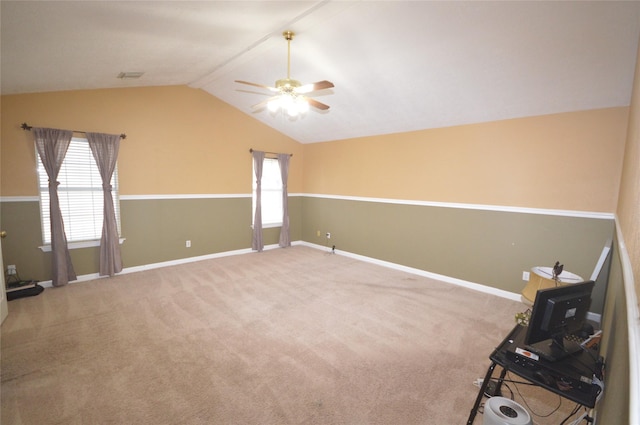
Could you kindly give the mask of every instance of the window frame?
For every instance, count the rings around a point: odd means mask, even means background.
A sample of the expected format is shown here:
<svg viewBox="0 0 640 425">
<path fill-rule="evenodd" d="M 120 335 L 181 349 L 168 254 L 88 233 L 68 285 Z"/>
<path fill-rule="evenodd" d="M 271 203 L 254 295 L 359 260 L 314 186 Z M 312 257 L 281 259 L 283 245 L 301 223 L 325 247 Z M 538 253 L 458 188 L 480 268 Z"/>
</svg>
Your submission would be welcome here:
<svg viewBox="0 0 640 425">
<path fill-rule="evenodd" d="M 263 164 L 263 173 L 261 181 L 262 215 L 262 228 L 268 228 L 281 227 L 283 223 L 283 187 L 280 166 L 278 159 L 265 157 Z M 265 221 L 265 193 L 269 194 L 276 195 L 279 201 L 279 206 L 277 212 L 278 216 L 277 220 L 273 219 L 277 213 L 268 214 Z M 252 227 L 255 227 L 256 192 L 255 163 L 253 160 L 252 163 Z M 269 173 L 274 172 L 274 175 L 269 175 L 265 176 L 265 170 Z M 273 184 L 275 180 L 278 184 Z"/>
<path fill-rule="evenodd" d="M 81 137 L 72 137 L 67 153 L 73 152 L 78 146 L 82 146 L 83 150 L 80 164 L 86 167 L 83 177 L 92 181 L 91 186 L 72 186 L 67 190 L 68 179 L 64 178 L 64 171 L 69 175 L 65 162 L 71 157 L 66 155 L 58 177 L 59 184 L 58 189 L 58 196 L 67 192 L 92 192 L 91 201 L 87 204 L 93 212 L 94 221 L 92 233 L 89 238 L 73 237 L 76 232 L 69 227 L 74 225 L 74 215 L 71 207 L 64 208 L 61 201 L 61 207 L 67 240 L 68 249 L 92 247 L 100 245 L 104 220 L 103 211 L 103 196 L 102 182 L 98 168 L 89 146 L 87 138 Z M 38 178 L 38 191 L 39 207 L 42 241 L 43 245 L 39 247 L 42 251 L 47 252 L 51 251 L 51 229 L 49 211 L 48 177 L 41 160 L 36 148 L 36 171 Z M 121 236 L 121 223 L 119 197 L 118 167 L 117 163 L 111 180 L 112 194 L 120 243 L 125 240 Z M 81 143 L 86 145 L 86 151 Z M 78 223 L 76 214 L 76 224 Z"/>
</svg>

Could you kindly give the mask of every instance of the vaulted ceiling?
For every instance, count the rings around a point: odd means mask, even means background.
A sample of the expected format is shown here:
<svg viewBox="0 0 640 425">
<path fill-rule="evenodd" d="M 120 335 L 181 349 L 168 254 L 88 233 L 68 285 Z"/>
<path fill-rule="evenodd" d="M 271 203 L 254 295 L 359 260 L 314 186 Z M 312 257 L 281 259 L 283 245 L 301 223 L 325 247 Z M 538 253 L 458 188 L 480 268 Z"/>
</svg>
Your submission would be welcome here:
<svg viewBox="0 0 640 425">
<path fill-rule="evenodd" d="M 166 1 L 1 1 L 1 94 L 138 86 L 187 85 L 205 91 L 300 142 L 309 143 L 562 112 L 629 105 L 640 31 L 640 1 L 522 1 L 500 2 L 464 1 Z M 281 34 L 286 29 L 297 33 L 291 44 L 291 77 L 306 83 L 329 79 L 336 87 L 314 93 L 316 99 L 331 106 L 328 111 L 311 110 L 295 121 L 252 106 L 268 98 L 268 91 L 238 84 L 233 80 L 244 80 L 272 86 L 287 74 L 287 45 Z M 121 72 L 145 72 L 138 80 L 117 78 Z"/>
</svg>

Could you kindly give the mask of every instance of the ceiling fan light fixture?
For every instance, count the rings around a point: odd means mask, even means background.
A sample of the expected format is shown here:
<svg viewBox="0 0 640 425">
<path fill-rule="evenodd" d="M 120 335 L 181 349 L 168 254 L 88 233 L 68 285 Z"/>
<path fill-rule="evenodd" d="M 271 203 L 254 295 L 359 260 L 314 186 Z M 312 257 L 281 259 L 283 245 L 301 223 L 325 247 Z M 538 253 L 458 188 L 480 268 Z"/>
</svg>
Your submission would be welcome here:
<svg viewBox="0 0 640 425">
<path fill-rule="evenodd" d="M 280 99 L 278 96 L 278 98 L 271 100 L 267 103 L 267 107 L 270 112 L 275 113 L 280 109 Z"/>
<path fill-rule="evenodd" d="M 286 111 L 288 116 L 292 118 L 296 118 L 299 114 L 299 112 L 295 106 L 291 106 Z"/>
<path fill-rule="evenodd" d="M 295 118 L 305 113 L 309 110 L 309 102 L 304 98 L 292 93 L 281 93 L 281 94 L 267 103 L 267 107 L 270 112 L 275 113 L 281 111 L 288 116 L 292 118 Z"/>
<path fill-rule="evenodd" d="M 298 110 L 302 113 L 306 113 L 309 109 L 309 102 L 304 99 L 299 97 L 296 101 L 297 106 Z"/>
</svg>

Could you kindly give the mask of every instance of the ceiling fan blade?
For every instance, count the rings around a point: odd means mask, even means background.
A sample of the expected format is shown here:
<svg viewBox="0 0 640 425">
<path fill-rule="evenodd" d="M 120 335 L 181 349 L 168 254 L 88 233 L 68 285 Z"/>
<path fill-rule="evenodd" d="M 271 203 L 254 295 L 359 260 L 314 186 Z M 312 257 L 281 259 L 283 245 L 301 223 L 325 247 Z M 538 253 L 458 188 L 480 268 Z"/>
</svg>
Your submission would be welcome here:
<svg viewBox="0 0 640 425">
<path fill-rule="evenodd" d="M 235 80 L 236 83 L 239 83 L 253 86 L 266 89 L 271 91 L 275 92 L 279 91 L 276 88 L 256 83 L 249 82 L 240 80 Z"/>
<path fill-rule="evenodd" d="M 331 88 L 335 87 L 333 83 L 329 81 L 324 80 L 315 83 L 307 84 L 299 87 L 294 90 L 298 93 L 307 93 L 311 92 Z"/>
<path fill-rule="evenodd" d="M 269 102 L 278 98 L 278 96 L 273 96 L 256 104 L 252 106 L 252 109 L 261 109 L 265 107 L 266 107 Z"/>
<path fill-rule="evenodd" d="M 323 110 L 328 110 L 329 108 L 329 106 L 318 101 L 314 99 L 306 97 L 305 99 L 307 100 L 310 105 L 318 109 Z"/>
</svg>

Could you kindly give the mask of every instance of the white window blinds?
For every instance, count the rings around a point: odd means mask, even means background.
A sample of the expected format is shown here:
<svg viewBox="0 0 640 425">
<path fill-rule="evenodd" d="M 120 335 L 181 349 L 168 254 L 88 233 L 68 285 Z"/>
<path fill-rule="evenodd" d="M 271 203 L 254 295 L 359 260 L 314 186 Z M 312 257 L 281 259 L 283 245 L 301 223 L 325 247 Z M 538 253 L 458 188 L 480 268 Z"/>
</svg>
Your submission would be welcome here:
<svg viewBox="0 0 640 425">
<path fill-rule="evenodd" d="M 101 238 L 103 222 L 103 189 L 100 174 L 86 139 L 78 138 L 72 138 L 57 179 L 61 183 L 58 187 L 58 193 L 67 241 L 72 242 L 97 240 Z M 51 238 L 48 181 L 48 177 L 41 160 L 36 152 L 38 159 L 38 169 L 40 193 L 41 220 L 44 244 L 51 244 Z M 117 225 L 120 230 L 120 219 L 118 179 L 116 166 L 111 182 Z"/>
<path fill-rule="evenodd" d="M 263 170 L 261 182 L 261 200 L 262 206 L 261 210 L 263 227 L 276 226 L 282 225 L 283 213 L 282 196 L 282 178 L 279 164 L 277 159 L 269 158 L 265 158 L 263 164 Z M 256 191 L 255 172 L 253 169 L 253 212 L 252 217 L 255 217 L 256 198 L 255 189 Z"/>
</svg>

